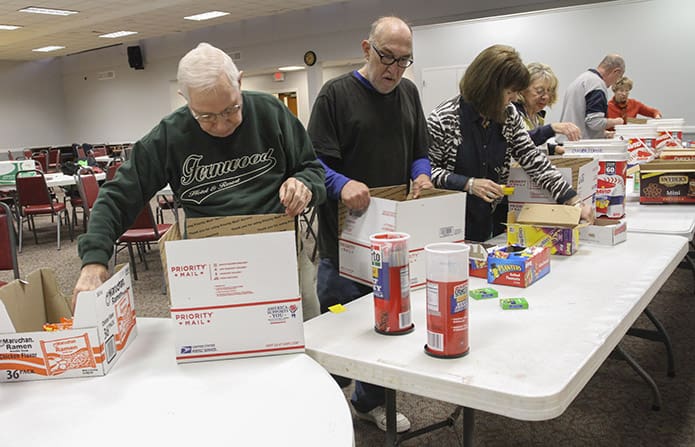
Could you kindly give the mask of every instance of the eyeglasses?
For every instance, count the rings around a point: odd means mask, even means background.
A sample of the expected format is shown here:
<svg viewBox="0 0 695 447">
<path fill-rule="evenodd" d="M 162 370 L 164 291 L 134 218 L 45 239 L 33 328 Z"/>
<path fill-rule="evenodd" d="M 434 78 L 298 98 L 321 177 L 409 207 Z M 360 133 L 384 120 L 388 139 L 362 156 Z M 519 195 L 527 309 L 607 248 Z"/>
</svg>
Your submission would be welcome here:
<svg viewBox="0 0 695 447">
<path fill-rule="evenodd" d="M 370 42 L 371 46 L 380 58 L 381 63 L 388 66 L 392 65 L 397 62 L 397 66 L 401 68 L 406 68 L 413 64 L 414 60 L 410 57 L 404 57 L 396 58 L 390 55 L 385 54 L 376 48 L 374 44 Z"/>
<path fill-rule="evenodd" d="M 241 103 L 230 106 L 219 113 L 210 113 L 196 114 L 191 108 L 191 112 L 193 116 L 198 122 L 206 124 L 212 124 L 217 122 L 218 118 L 226 119 L 240 111 L 242 107 Z"/>
<path fill-rule="evenodd" d="M 541 87 L 534 89 L 534 93 L 539 96 L 543 96 L 545 95 L 552 96 L 553 91 L 552 90 Z"/>
</svg>

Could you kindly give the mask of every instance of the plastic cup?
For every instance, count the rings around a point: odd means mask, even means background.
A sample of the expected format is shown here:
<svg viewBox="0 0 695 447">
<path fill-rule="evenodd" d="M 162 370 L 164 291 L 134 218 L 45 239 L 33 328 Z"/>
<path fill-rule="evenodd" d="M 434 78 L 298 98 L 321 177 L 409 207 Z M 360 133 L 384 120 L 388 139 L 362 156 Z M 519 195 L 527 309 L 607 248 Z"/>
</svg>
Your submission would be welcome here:
<svg viewBox="0 0 695 447">
<path fill-rule="evenodd" d="M 425 246 L 427 271 L 426 278 L 427 312 L 427 343 L 425 347 L 425 352 L 430 355 L 443 358 L 454 358 L 466 355 L 469 351 L 468 326 L 468 312 L 469 246 L 461 243 L 436 243 Z"/>
</svg>

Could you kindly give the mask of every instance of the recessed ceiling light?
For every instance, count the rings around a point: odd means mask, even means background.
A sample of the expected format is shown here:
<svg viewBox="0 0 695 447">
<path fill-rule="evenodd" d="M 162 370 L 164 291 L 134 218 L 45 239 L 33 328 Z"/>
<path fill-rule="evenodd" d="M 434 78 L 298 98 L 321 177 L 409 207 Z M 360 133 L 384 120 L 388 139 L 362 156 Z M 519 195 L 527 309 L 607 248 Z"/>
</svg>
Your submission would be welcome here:
<svg viewBox="0 0 695 447">
<path fill-rule="evenodd" d="M 106 34 L 99 35 L 100 38 L 117 38 L 136 34 L 139 32 L 131 31 L 116 31 L 118 32 L 114 32 Z"/>
<path fill-rule="evenodd" d="M 58 50 L 66 48 L 63 46 L 47 46 L 45 47 L 37 48 L 32 50 L 32 51 L 37 52 L 49 52 Z"/>
<path fill-rule="evenodd" d="M 10 25 L 0 24 L 0 30 L 15 30 L 23 27 L 20 26 Z"/>
<path fill-rule="evenodd" d="M 36 7 L 32 7 L 25 8 L 18 10 L 21 12 L 33 13 L 42 14 L 53 15 L 66 16 L 79 13 L 76 11 L 55 9 Z"/>
<path fill-rule="evenodd" d="M 283 71 L 286 72 L 303 70 L 306 68 L 302 66 L 284 66 L 278 68 L 279 71 Z"/>
<path fill-rule="evenodd" d="M 227 15 L 229 14 L 228 12 L 212 11 L 195 15 L 189 16 L 184 17 L 184 19 L 198 21 L 207 20 Z"/>
</svg>

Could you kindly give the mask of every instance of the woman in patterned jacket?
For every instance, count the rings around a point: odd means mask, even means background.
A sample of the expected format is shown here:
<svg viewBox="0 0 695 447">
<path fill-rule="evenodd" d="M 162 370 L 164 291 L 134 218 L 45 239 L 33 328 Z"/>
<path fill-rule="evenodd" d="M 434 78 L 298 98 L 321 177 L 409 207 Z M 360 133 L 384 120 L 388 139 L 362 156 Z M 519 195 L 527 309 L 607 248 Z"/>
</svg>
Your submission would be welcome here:
<svg viewBox="0 0 695 447">
<path fill-rule="evenodd" d="M 507 218 L 507 202 L 501 187 L 508 179 L 511 160 L 513 157 L 536 183 L 550 192 L 557 203 L 582 207 L 582 219 L 593 220 L 592 206 L 582 204 L 577 194 L 529 137 L 521 117 L 511 102 L 518 94 L 529 86 L 529 72 L 515 49 L 505 45 L 493 45 L 480 53 L 468 67 L 459 85 L 461 94 L 442 103 L 432 111 L 427 120 L 431 141 L 429 156 L 432 167 L 432 181 L 436 187 L 467 192 L 466 239 L 476 241 L 484 241 L 506 230 L 502 224 Z"/>
</svg>

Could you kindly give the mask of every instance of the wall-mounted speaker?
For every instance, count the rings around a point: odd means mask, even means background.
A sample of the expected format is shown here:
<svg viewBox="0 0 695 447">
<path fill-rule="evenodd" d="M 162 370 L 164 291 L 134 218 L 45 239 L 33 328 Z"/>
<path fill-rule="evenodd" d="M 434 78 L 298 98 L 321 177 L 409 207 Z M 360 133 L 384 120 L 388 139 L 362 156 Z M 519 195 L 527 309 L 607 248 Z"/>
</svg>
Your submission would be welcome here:
<svg viewBox="0 0 695 447">
<path fill-rule="evenodd" d="M 134 69 L 139 70 L 144 69 L 144 62 L 142 52 L 140 46 L 128 46 L 127 49 L 128 58 L 129 66 Z"/>
</svg>

